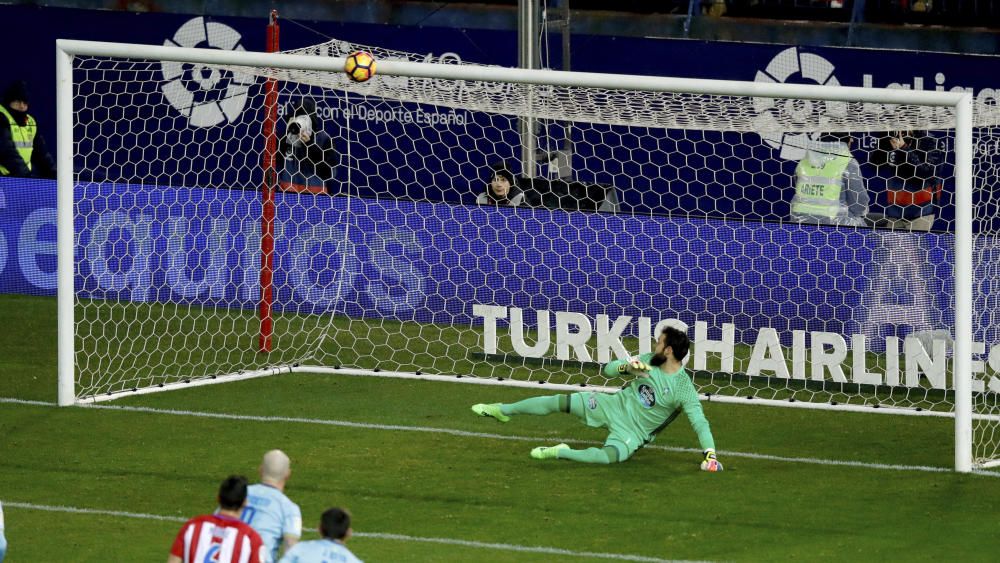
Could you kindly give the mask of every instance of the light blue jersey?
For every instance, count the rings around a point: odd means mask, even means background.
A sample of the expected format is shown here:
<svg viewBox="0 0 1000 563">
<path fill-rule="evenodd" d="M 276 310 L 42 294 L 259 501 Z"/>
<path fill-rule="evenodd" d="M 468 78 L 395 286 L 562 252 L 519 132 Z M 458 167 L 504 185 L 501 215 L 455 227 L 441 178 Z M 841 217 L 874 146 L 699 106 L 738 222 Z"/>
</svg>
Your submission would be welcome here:
<svg viewBox="0 0 1000 563">
<path fill-rule="evenodd" d="M 4 534 L 4 518 L 3 513 L 2 504 L 0 504 L 0 563 L 4 560 L 7 549 L 7 543 Z"/>
<path fill-rule="evenodd" d="M 344 544 L 330 539 L 322 539 L 298 543 L 283 556 L 279 563 L 363 563 L 357 557 L 352 554 Z"/>
<path fill-rule="evenodd" d="M 285 535 L 300 537 L 302 532 L 302 521 L 300 508 L 283 493 L 273 486 L 262 484 L 254 484 L 248 487 L 247 503 L 241 514 L 241 520 L 249 525 L 260 534 L 270 561 L 276 561 Z"/>
</svg>

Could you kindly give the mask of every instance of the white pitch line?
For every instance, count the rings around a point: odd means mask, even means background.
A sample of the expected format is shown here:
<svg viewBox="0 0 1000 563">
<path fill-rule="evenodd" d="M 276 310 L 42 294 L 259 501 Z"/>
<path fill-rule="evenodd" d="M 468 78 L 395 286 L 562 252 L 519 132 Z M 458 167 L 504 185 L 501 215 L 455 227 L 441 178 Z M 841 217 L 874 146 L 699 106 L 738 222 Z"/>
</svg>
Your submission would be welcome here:
<svg viewBox="0 0 1000 563">
<path fill-rule="evenodd" d="M 433 427 L 375 424 L 336 420 L 278 416 L 246 415 L 118 405 L 91 404 L 78 406 L 78 408 L 206 418 L 259 422 L 283 422 L 320 425 L 376 430 L 434 433 L 465 437 L 527 442 L 543 441 L 556 443 L 561 442 L 583 444 L 591 444 L 595 442 L 571 438 L 562 438 L 507 435 Z M 801 457 L 789 457 L 747 452 L 718 450 L 725 457 L 754 459 L 770 461 L 883 470 L 946 473 L 954 471 L 949 467 L 943 467 L 893 464 Z M 56 403 L 5 398 L 0 398 L 0 403 L 6 403 L 56 407 Z M 701 453 L 699 449 L 667 446 L 651 445 L 645 448 L 663 451 Z M 1000 478 L 1000 472 L 973 469 L 972 474 L 996 478 Z"/>
<path fill-rule="evenodd" d="M 579 552 L 556 548 L 532 546 L 523 546 L 500 543 L 492 543 L 451 539 L 447 538 L 433 538 L 417 537 L 395 534 L 371 533 L 360 533 L 354 533 L 355 536 L 378 539 L 397 540 L 413 542 L 436 543 L 469 547 L 531 553 L 540 553 L 550 555 L 561 555 L 571 557 L 580 557 L 656 563 L 670 562 L 679 563 L 684 560 L 668 560 L 646 556 L 592 552 Z"/>
<path fill-rule="evenodd" d="M 638 555 L 577 551 L 539 546 L 524 546 L 515 544 L 483 542 L 446 538 L 412 536 L 399 534 L 372 532 L 353 532 L 354 537 L 407 542 L 432 543 L 476 548 L 551 555 L 558 555 L 576 558 L 606 559 L 647 563 L 680 563 L 678 561 Z M 3 507 L 54 512 L 119 517 L 174 522 L 181 523 L 186 522 L 188 518 L 122 511 L 46 505 L 18 502 L 2 501 Z M 308 534 L 317 534 L 312 530 L 303 530 Z"/>
<path fill-rule="evenodd" d="M 15 508 L 53 512 L 109 516 L 175 522 L 185 523 L 188 518 L 170 516 L 120 511 L 96 509 L 82 508 L 67 506 L 39 505 L 40 504 L 6 501 L 0 501 L 5 508 Z"/>
</svg>

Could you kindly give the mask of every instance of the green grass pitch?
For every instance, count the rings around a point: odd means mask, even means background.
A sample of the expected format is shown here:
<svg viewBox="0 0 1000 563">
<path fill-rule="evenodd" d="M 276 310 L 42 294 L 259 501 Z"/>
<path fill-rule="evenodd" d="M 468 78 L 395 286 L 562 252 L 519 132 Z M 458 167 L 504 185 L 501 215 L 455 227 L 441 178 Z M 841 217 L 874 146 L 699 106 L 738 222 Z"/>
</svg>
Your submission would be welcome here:
<svg viewBox="0 0 1000 563">
<path fill-rule="evenodd" d="M 530 447 L 567 439 L 579 444 L 599 444 L 605 436 L 568 416 L 520 417 L 505 425 L 472 416 L 468 406 L 477 402 L 511 401 L 536 394 L 538 390 L 344 376 L 288 375 L 126 398 L 94 407 L 56 408 L 55 299 L 0 295 L 0 313 L 6 325 L 0 347 L 0 500 L 4 505 L 9 562 L 62 561 L 161 561 L 183 519 L 213 510 L 212 498 L 221 479 L 232 472 L 254 476 L 262 452 L 279 446 L 293 458 L 293 473 L 286 492 L 302 506 L 306 529 L 314 527 L 323 508 L 342 505 L 353 511 L 357 535 L 348 545 L 366 561 L 805 560 L 995 560 L 1000 541 L 1000 478 L 938 471 L 953 465 L 953 432 L 951 419 L 785 409 L 714 403 L 704 404 L 727 471 L 715 475 L 698 472 L 697 442 L 684 417 L 627 463 L 609 467 L 528 458 Z"/>
</svg>

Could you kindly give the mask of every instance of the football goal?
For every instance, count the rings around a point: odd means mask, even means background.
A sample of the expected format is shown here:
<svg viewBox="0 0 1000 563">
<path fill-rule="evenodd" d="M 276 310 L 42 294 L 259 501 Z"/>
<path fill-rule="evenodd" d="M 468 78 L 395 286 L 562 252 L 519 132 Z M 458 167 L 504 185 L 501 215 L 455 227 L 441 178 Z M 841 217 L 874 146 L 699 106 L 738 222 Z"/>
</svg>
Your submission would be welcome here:
<svg viewBox="0 0 1000 563">
<path fill-rule="evenodd" d="M 955 418 L 955 469 L 989 466 L 999 456 L 1000 349 L 995 314 L 1000 313 L 1000 224 L 993 191 L 1000 169 L 996 107 L 963 92 L 913 91 L 781 83 L 772 76 L 808 74 L 806 54 L 749 82 L 532 70 L 424 61 L 415 55 L 334 41 L 288 54 L 65 41 L 58 42 L 58 125 L 59 403 L 65 405 L 288 372 L 341 373 L 567 389 L 616 389 L 621 383 L 601 376 L 600 363 L 649 350 L 658 328 L 675 320 L 687 324 L 693 344 L 686 366 L 704 397 L 719 401 Z M 375 55 L 377 71 L 372 79 L 356 83 L 342 71 L 348 54 L 362 49 Z"/>
</svg>

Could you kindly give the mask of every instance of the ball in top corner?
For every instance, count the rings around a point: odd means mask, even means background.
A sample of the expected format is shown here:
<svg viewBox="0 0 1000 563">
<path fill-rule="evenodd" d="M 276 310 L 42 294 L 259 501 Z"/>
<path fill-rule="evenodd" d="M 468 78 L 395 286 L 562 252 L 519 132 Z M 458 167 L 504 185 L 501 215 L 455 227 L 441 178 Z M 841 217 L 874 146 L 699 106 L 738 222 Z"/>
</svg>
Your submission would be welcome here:
<svg viewBox="0 0 1000 563">
<path fill-rule="evenodd" d="M 376 73 L 376 61 L 373 55 L 364 51 L 357 51 L 352 53 L 346 58 L 344 70 L 351 80 L 357 82 L 364 82 L 370 79 Z"/>
</svg>

